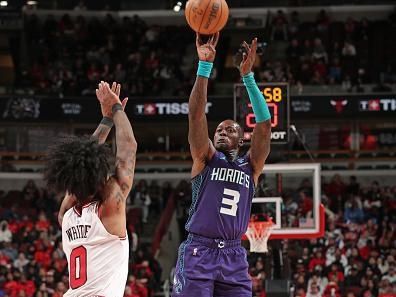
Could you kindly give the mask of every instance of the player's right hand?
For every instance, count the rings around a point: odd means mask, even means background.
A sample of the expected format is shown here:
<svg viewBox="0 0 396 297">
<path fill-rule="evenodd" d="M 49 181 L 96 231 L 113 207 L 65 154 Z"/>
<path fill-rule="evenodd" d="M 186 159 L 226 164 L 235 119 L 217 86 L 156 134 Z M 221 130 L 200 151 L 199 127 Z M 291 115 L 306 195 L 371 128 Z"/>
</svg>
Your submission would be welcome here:
<svg viewBox="0 0 396 297">
<path fill-rule="evenodd" d="M 198 56 L 200 61 L 202 61 L 213 62 L 216 54 L 216 50 L 215 48 L 218 42 L 219 38 L 219 32 L 217 32 L 210 37 L 206 43 L 203 43 L 200 33 L 196 33 L 196 44 Z"/>
<path fill-rule="evenodd" d="M 112 112 L 111 108 L 115 103 L 119 103 L 120 99 L 119 98 L 121 87 L 121 85 L 114 82 L 113 83 L 110 90 L 108 83 L 101 81 L 98 85 L 98 89 L 96 89 L 96 94 L 97 98 L 100 103 L 102 114 L 103 117 L 107 117 L 112 118 Z M 123 109 L 125 109 L 125 107 L 128 101 L 128 98 L 124 98 L 121 103 Z M 109 106 L 108 102 L 115 102 Z"/>
</svg>

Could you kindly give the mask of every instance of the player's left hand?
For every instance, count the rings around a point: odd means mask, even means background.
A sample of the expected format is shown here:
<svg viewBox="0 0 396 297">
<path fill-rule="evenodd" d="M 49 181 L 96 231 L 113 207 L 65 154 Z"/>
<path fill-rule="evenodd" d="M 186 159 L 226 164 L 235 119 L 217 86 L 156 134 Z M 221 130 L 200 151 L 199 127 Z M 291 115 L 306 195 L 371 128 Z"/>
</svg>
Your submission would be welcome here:
<svg viewBox="0 0 396 297">
<path fill-rule="evenodd" d="M 245 49 L 245 51 L 243 54 L 242 60 L 239 68 L 241 76 L 244 76 L 248 74 L 252 71 L 253 66 L 255 62 L 257 47 L 257 38 L 254 38 L 250 46 L 245 40 L 242 45 Z"/>
<path fill-rule="evenodd" d="M 103 104 L 101 103 L 105 101 L 106 92 L 104 92 L 104 86 L 109 84 L 102 81 L 98 84 L 98 89 L 96 89 L 96 94 L 97 98 L 100 103 L 102 114 L 103 117 L 107 117 L 112 118 L 112 115 L 111 106 L 110 109 Z M 120 95 L 121 85 L 116 83 L 117 82 L 113 82 L 113 83 L 110 90 L 114 94 L 119 98 Z M 125 110 L 126 105 L 128 101 L 128 98 L 124 98 L 121 103 L 123 110 Z"/>
</svg>

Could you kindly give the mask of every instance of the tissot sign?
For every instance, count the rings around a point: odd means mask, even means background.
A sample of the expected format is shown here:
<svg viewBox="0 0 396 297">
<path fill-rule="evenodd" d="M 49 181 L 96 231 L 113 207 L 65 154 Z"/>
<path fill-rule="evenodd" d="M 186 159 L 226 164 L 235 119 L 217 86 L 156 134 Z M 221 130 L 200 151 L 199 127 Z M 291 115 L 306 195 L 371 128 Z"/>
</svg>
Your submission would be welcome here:
<svg viewBox="0 0 396 297">
<path fill-rule="evenodd" d="M 295 96 L 291 98 L 291 115 L 292 119 L 300 119 L 308 117 L 312 118 L 332 118 L 336 119 L 355 118 L 363 119 L 364 118 L 387 117 L 395 117 L 396 111 L 396 95 L 388 95 L 350 95 L 340 96 L 336 95 L 332 96 Z"/>
<path fill-rule="evenodd" d="M 383 98 L 381 99 L 377 98 L 366 100 L 360 100 L 359 106 L 359 110 L 361 111 L 382 112 L 380 111 L 387 112 L 395 112 L 396 110 L 396 96 L 393 97 L 395 98 Z"/>
<path fill-rule="evenodd" d="M 138 121 L 178 121 L 182 120 L 183 121 L 187 120 L 189 111 L 188 98 L 179 98 L 167 99 L 161 98 L 157 99 L 147 98 L 138 98 L 129 100 L 128 104 L 133 112 L 132 118 Z M 209 120 L 221 121 L 232 117 L 233 113 L 233 107 L 232 100 L 227 97 L 219 97 L 215 98 L 209 97 L 206 106 L 205 111 Z"/>
<path fill-rule="evenodd" d="M 188 102 L 179 103 L 175 102 L 166 102 L 158 103 L 148 102 L 150 103 L 138 104 L 135 105 L 135 114 L 142 116 L 150 116 L 162 115 L 166 116 L 177 115 L 188 115 L 189 109 Z M 207 115 L 212 107 L 212 102 L 207 102 L 205 111 Z"/>
</svg>

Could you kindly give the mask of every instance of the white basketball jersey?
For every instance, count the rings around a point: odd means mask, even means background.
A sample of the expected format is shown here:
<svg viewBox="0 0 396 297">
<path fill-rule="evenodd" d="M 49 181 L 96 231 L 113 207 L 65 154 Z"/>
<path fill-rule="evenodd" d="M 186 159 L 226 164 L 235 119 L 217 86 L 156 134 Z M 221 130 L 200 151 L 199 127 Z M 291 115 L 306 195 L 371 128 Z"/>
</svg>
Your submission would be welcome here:
<svg viewBox="0 0 396 297">
<path fill-rule="evenodd" d="M 92 202 L 82 208 L 81 214 L 74 208 L 69 209 L 65 214 L 62 223 L 62 235 L 63 249 L 67 257 L 69 272 L 69 290 L 63 295 L 66 297 L 122 297 L 124 293 L 128 272 L 129 245 L 127 238 L 120 238 L 107 232 L 98 215 L 98 208 L 99 202 Z"/>
</svg>

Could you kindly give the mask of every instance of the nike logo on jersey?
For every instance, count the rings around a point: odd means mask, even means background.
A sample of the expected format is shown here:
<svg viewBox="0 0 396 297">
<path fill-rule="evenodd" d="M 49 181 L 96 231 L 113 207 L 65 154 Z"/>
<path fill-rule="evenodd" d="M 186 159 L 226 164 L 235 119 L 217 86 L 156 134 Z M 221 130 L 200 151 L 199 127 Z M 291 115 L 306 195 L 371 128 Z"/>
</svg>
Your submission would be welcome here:
<svg viewBox="0 0 396 297">
<path fill-rule="evenodd" d="M 73 226 L 66 230 L 66 233 L 68 237 L 69 241 L 71 241 L 82 238 L 87 238 L 87 234 L 89 230 L 92 227 L 89 225 L 75 225 L 77 226 Z"/>
<path fill-rule="evenodd" d="M 228 168 L 212 168 L 210 179 L 213 181 L 222 181 L 236 183 L 244 186 L 249 189 L 250 181 L 250 176 L 245 173 L 242 171 L 234 169 Z"/>
</svg>

